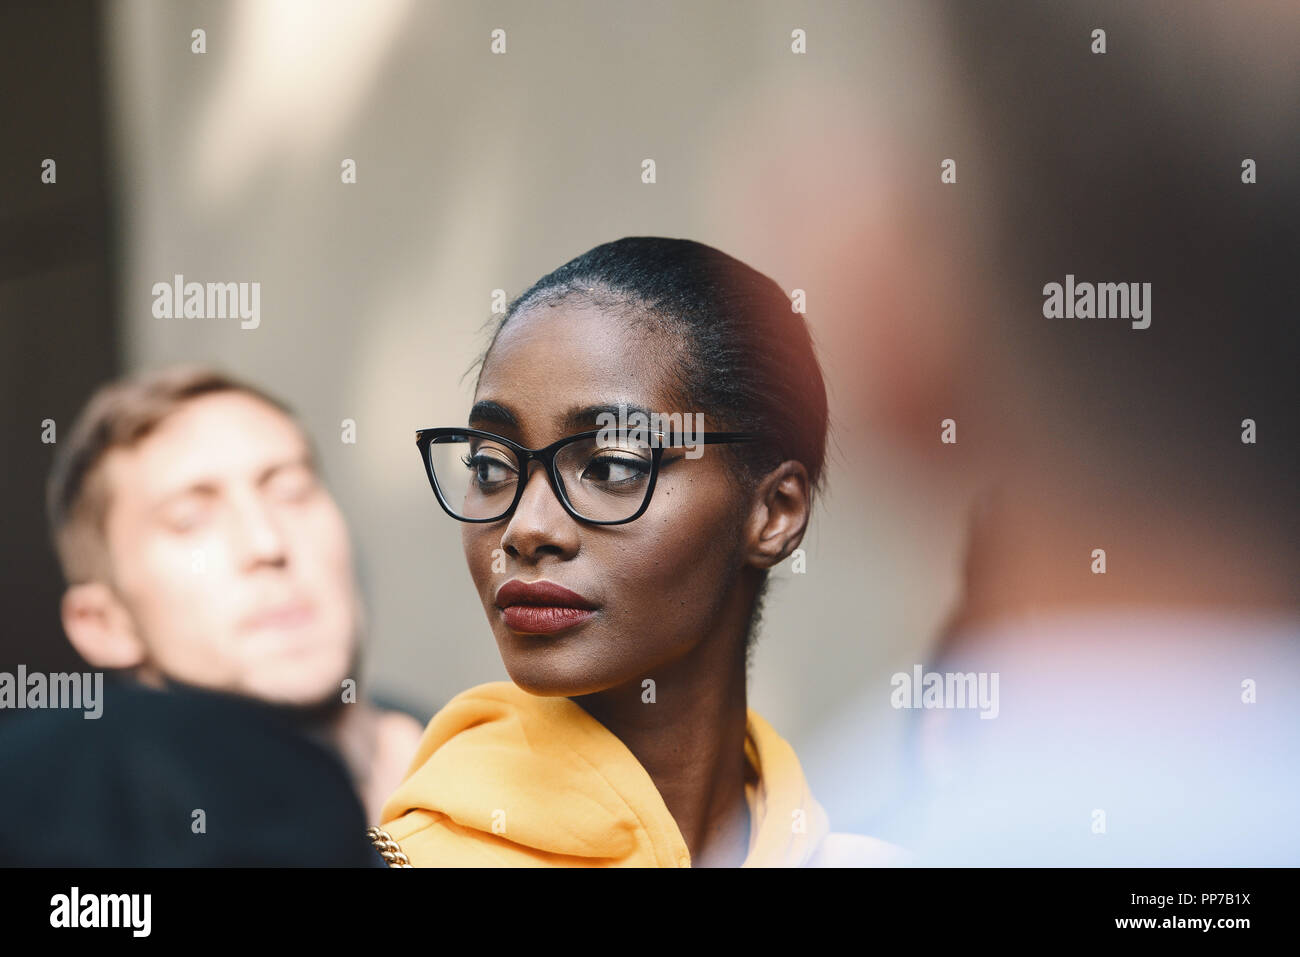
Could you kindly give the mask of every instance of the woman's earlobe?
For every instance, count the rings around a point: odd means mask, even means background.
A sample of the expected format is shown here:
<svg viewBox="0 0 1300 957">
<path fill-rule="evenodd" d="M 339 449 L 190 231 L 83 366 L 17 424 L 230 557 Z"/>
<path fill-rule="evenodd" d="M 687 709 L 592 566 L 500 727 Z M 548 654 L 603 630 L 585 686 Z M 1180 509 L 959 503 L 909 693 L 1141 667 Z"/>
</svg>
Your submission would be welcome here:
<svg viewBox="0 0 1300 957">
<path fill-rule="evenodd" d="M 790 460 L 783 463 L 764 476 L 756 490 L 749 528 L 748 550 L 750 563 L 761 568 L 771 568 L 789 556 L 800 543 L 807 526 L 811 507 L 811 488 L 806 468 L 798 461 Z"/>
<path fill-rule="evenodd" d="M 92 666 L 107 669 L 129 668 L 139 665 L 144 658 L 144 647 L 137 634 L 129 614 L 108 585 L 99 582 L 71 585 L 63 595 L 60 611 L 65 633 L 77 652 Z"/>
</svg>

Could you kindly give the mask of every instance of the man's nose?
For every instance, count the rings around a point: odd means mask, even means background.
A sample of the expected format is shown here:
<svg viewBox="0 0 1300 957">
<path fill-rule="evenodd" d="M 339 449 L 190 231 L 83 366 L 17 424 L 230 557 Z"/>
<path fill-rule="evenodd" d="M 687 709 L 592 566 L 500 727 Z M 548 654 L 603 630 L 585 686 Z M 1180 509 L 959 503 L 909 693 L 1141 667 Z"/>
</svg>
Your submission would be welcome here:
<svg viewBox="0 0 1300 957">
<path fill-rule="evenodd" d="M 265 565 L 283 565 L 287 559 L 287 549 L 283 529 L 269 505 L 256 496 L 249 496 L 236 503 L 235 514 L 235 533 L 241 566 L 249 568 Z"/>
<path fill-rule="evenodd" d="M 572 557 L 578 550 L 580 531 L 575 520 L 565 511 L 550 483 L 546 470 L 540 463 L 530 463 L 530 469 L 521 498 L 502 535 L 501 546 L 507 553 L 526 562 L 535 562 L 548 554 L 562 559 Z"/>
</svg>

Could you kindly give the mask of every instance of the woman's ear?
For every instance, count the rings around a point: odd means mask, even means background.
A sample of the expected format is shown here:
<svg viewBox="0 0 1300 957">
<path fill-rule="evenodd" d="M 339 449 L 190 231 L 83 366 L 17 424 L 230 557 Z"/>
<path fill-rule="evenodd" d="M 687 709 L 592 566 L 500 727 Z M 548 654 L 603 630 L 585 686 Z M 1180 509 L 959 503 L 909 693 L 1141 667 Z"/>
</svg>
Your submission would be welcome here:
<svg viewBox="0 0 1300 957">
<path fill-rule="evenodd" d="M 136 631 L 131 615 L 108 585 L 98 582 L 70 586 L 65 592 L 61 602 L 61 616 L 64 630 L 75 649 L 92 666 L 105 669 L 131 668 L 141 664 L 145 656 L 145 648 Z"/>
<path fill-rule="evenodd" d="M 782 561 L 799 545 L 807 526 L 811 507 L 811 486 L 806 468 L 799 461 L 789 460 L 782 463 L 763 478 L 755 492 L 746 528 L 746 550 L 748 563 L 767 570 Z"/>
</svg>

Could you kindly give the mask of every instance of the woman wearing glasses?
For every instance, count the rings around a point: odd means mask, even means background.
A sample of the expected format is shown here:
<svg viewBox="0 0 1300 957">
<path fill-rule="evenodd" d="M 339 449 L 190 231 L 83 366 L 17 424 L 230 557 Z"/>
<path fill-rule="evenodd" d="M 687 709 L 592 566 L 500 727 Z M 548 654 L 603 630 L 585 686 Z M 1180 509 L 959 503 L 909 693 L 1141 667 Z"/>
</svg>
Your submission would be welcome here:
<svg viewBox="0 0 1300 957">
<path fill-rule="evenodd" d="M 446 514 L 462 522 L 465 557 L 511 681 L 483 685 L 456 696 L 429 724 L 406 780 L 387 802 L 371 840 L 390 863 L 399 866 L 793 866 L 889 863 L 891 846 L 865 838 L 831 834 L 790 746 L 746 703 L 746 668 L 769 569 L 790 555 L 803 537 L 824 460 L 828 414 L 824 384 L 805 323 L 775 282 L 716 249 L 687 240 L 628 238 L 596 247 L 539 280 L 510 305 L 483 359 L 468 425 L 420 430 L 416 441 L 433 491 Z M 688 426 L 703 415 L 703 434 Z"/>
</svg>

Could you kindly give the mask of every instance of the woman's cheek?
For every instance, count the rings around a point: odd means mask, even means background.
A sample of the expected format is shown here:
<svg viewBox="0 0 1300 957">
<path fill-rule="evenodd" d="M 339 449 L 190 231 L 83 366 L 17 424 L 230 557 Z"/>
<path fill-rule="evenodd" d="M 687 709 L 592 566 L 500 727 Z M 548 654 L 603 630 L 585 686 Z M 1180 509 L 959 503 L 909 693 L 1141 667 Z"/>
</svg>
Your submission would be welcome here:
<svg viewBox="0 0 1300 957">
<path fill-rule="evenodd" d="M 480 527 L 466 524 L 462 532 L 462 542 L 468 568 L 475 586 L 486 602 L 487 589 L 493 577 L 492 570 L 492 553 L 494 549 L 491 537 Z"/>
<path fill-rule="evenodd" d="M 712 574 L 720 570 L 734 551 L 736 535 L 735 523 L 729 516 L 729 503 L 707 494 L 713 490 L 702 484 L 691 491 L 697 492 L 692 496 L 681 495 L 676 511 L 664 525 L 657 548 L 663 559 L 661 567 L 664 574 L 680 578 L 686 575 Z"/>
</svg>

